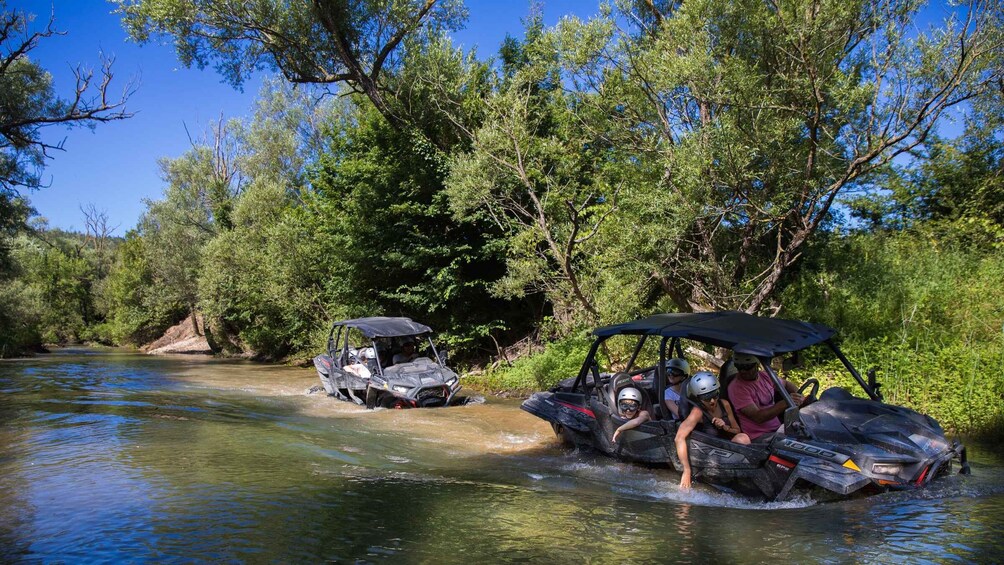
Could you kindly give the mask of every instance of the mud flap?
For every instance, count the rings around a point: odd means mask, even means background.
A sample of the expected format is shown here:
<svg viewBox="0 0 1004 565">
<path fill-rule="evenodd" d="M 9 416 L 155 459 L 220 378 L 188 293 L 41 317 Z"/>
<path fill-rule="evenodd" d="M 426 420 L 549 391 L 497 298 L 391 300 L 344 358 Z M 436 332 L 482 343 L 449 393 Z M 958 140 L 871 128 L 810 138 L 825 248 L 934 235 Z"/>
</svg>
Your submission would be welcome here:
<svg viewBox="0 0 1004 565">
<path fill-rule="evenodd" d="M 356 403 L 358 405 L 364 405 L 364 404 L 363 400 L 362 400 L 356 396 L 351 387 L 347 388 L 346 389 L 346 390 L 348 394 L 352 401 Z"/>
<path fill-rule="evenodd" d="M 793 477 L 793 471 L 797 463 L 771 456 L 765 464 L 762 472 L 753 476 L 753 483 L 768 500 L 782 500 L 787 497 L 789 492 L 795 484 L 797 477 Z"/>
<path fill-rule="evenodd" d="M 971 475 L 971 469 L 967 459 L 967 455 L 966 448 L 960 445 L 957 451 L 960 463 L 960 467 L 959 474 L 967 475 Z"/>
<path fill-rule="evenodd" d="M 332 395 L 339 395 L 337 387 L 334 382 L 333 369 L 330 357 L 326 355 L 319 355 L 312 359 L 322 385 L 327 394 Z"/>
</svg>

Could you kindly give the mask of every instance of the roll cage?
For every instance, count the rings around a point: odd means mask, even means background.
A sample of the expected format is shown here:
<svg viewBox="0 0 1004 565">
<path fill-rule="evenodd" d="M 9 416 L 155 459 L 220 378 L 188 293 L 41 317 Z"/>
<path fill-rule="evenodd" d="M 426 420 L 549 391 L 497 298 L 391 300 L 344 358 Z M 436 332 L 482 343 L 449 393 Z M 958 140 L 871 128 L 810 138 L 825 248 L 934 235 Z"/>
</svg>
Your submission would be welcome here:
<svg viewBox="0 0 1004 565">
<path fill-rule="evenodd" d="M 772 357 L 797 352 L 817 344 L 826 344 L 872 400 L 881 401 L 882 397 L 872 374 L 867 383 L 833 341 L 835 330 L 825 325 L 784 319 L 759 317 L 736 311 L 720 312 L 659 314 L 631 322 L 598 328 L 591 333 L 596 337 L 571 388 L 571 392 L 581 392 L 589 396 L 602 382 L 596 355 L 602 344 L 609 338 L 619 335 L 638 335 L 639 339 L 625 367 L 625 373 L 638 374 L 655 369 L 656 418 L 664 418 L 666 410 L 661 401 L 665 392 L 667 379 L 665 371 L 666 362 L 675 351 L 675 357 L 683 357 L 683 339 L 755 355 L 788 406 L 784 414 L 784 424 L 803 436 L 807 433 L 799 417 L 799 408 L 794 402 L 770 364 Z M 647 339 L 661 336 L 658 361 L 654 368 L 632 368 Z"/>
<path fill-rule="evenodd" d="M 394 352 L 380 346 L 381 340 L 392 340 L 400 338 L 416 338 L 426 341 L 433 357 L 439 365 L 444 365 L 443 356 L 432 340 L 433 331 L 430 327 L 405 317 L 367 317 L 335 321 L 329 331 L 327 342 L 328 355 L 341 368 L 351 361 L 349 338 L 350 331 L 355 330 L 368 339 L 376 354 L 373 360 L 375 365 L 374 369 L 377 374 L 382 374 L 385 365 L 389 365 L 390 357 Z"/>
</svg>

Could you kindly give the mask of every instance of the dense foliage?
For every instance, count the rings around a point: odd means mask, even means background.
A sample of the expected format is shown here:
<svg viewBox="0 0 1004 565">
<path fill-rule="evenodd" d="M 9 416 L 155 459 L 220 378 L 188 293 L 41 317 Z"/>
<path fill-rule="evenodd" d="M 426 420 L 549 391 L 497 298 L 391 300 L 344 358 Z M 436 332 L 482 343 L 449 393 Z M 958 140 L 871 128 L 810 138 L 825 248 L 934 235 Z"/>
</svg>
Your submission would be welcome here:
<svg viewBox="0 0 1004 565">
<path fill-rule="evenodd" d="M 811 319 L 839 328 L 844 350 L 861 371 L 877 366 L 886 401 L 919 408 L 955 429 L 971 433 L 991 429 L 1004 433 L 1000 402 L 1004 395 L 1004 381 L 994 370 L 1004 359 L 1004 263 L 1004 256 L 994 250 L 960 244 L 956 238 L 921 228 L 904 232 L 851 234 L 824 246 L 818 246 L 810 260 L 813 269 L 804 271 L 783 296 L 791 317 Z M 824 382 L 852 386 L 849 376 L 836 383 L 829 375 L 837 373 L 837 364 L 809 371 Z"/>
<path fill-rule="evenodd" d="M 496 58 L 485 62 L 454 47 L 444 33 L 461 25 L 465 8 L 456 1 L 250 3 L 191 0 L 120 0 L 125 26 L 137 41 L 172 38 L 184 64 L 213 65 L 236 86 L 253 70 L 271 66 L 284 77 L 265 85 L 253 116 L 216 124 L 183 155 L 163 160 L 164 198 L 153 202 L 111 259 L 90 259 L 86 247 L 45 246 L 0 224 L 9 259 L 0 274 L 11 282 L 0 293 L 3 338 L 12 344 L 97 337 L 118 343 L 141 343 L 193 312 L 203 314 L 208 341 L 220 352 L 274 359 L 303 359 L 317 352 L 333 319 L 369 315 L 410 315 L 439 329 L 462 363 L 485 367 L 474 380 L 487 389 L 532 391 L 574 374 L 588 344 L 582 330 L 655 312 L 727 309 L 816 320 L 839 327 L 846 350 L 860 367 L 880 366 L 887 399 L 929 412 L 957 430 L 984 431 L 1001 425 L 1004 380 L 986 369 L 1003 361 L 1004 133 L 1001 117 L 1004 35 L 998 3 L 951 6 L 947 21 L 919 25 L 922 6 L 913 1 L 617 2 L 587 22 L 569 17 L 551 29 L 531 14 L 523 38 L 507 37 Z M 947 135 L 948 114 L 963 116 L 961 133 Z M 9 198 L 4 219 L 30 215 Z M 830 365 L 806 369 L 832 381 Z"/>
</svg>

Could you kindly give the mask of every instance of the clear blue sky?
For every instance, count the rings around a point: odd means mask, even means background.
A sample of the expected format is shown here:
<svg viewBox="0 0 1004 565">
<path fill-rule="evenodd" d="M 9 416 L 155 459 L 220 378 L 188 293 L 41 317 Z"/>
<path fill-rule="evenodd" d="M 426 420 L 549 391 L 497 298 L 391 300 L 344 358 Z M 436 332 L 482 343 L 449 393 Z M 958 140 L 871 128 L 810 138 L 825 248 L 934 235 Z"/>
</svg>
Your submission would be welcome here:
<svg viewBox="0 0 1004 565">
<path fill-rule="evenodd" d="M 128 120 L 99 124 L 93 132 L 85 128 L 66 129 L 58 126 L 46 128 L 43 139 L 51 143 L 65 138 L 64 151 L 52 153 L 43 177 L 48 187 L 27 195 L 34 207 L 55 228 L 82 230 L 84 223 L 80 207 L 91 205 L 106 212 L 117 236 L 134 227 L 145 207 L 143 199 L 160 199 L 164 186 L 157 163 L 160 157 L 177 157 L 191 147 L 185 127 L 196 140 L 218 117 L 241 117 L 249 115 L 260 82 L 249 82 L 242 93 L 223 83 L 214 70 L 185 69 L 178 61 L 172 47 L 158 44 L 139 45 L 127 40 L 118 18 L 111 13 L 114 6 L 102 0 L 8 0 L 8 7 L 37 14 L 33 30 L 41 30 L 54 12 L 56 29 L 67 33 L 45 39 L 28 55 L 54 75 L 56 93 L 65 98 L 71 95 L 74 87 L 72 68 L 81 65 L 100 70 L 99 52 L 115 58 L 112 91 L 118 92 L 131 80 L 138 82 L 138 90 L 129 100 L 126 109 L 136 114 Z M 522 36 L 522 20 L 529 12 L 530 2 L 494 0 L 467 0 L 470 15 L 466 29 L 455 34 L 455 42 L 467 48 L 475 47 L 482 58 L 494 54 L 506 34 Z M 567 13 L 587 17 L 598 11 L 599 0 L 545 0 L 542 5 L 545 24 L 552 25 Z"/>
</svg>

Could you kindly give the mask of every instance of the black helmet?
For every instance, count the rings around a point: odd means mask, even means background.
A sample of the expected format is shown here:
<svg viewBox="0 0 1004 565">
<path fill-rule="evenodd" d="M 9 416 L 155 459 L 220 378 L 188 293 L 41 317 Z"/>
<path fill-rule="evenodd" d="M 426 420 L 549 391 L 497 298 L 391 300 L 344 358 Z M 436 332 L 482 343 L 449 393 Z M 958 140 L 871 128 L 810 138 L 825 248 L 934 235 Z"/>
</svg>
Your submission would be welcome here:
<svg viewBox="0 0 1004 565">
<path fill-rule="evenodd" d="M 734 353 L 732 360 L 732 364 L 738 371 L 741 368 L 757 367 L 760 363 L 759 359 L 754 355 L 746 353 Z"/>
<path fill-rule="evenodd" d="M 665 364 L 668 373 L 673 369 L 677 369 L 685 376 L 689 376 L 690 369 L 689 364 L 685 359 L 681 358 L 673 358 L 667 360 Z"/>
</svg>

